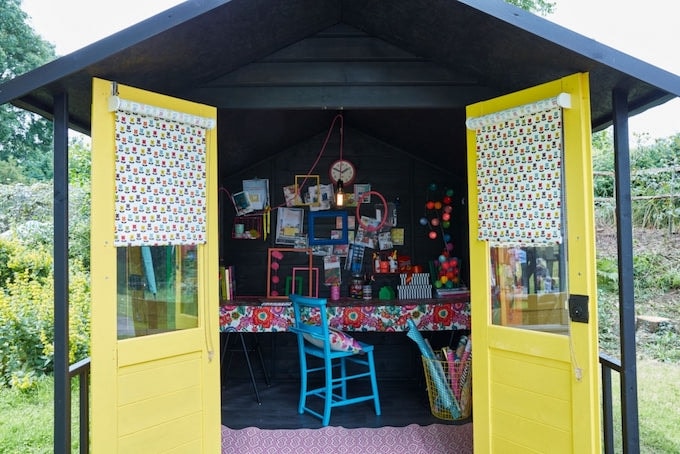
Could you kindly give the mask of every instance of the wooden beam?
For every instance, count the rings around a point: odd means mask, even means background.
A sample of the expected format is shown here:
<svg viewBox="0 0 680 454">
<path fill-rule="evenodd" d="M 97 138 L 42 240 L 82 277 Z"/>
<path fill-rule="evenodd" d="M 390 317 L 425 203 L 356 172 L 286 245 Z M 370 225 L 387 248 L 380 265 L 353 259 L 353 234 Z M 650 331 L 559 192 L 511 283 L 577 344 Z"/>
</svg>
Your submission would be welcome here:
<svg viewBox="0 0 680 454">
<path fill-rule="evenodd" d="M 362 109 L 457 108 L 463 108 L 479 99 L 486 99 L 497 95 L 496 91 L 485 87 L 473 86 L 451 87 L 447 86 L 299 86 L 297 87 L 245 87 L 223 88 L 204 88 L 191 91 L 183 95 L 193 100 L 226 109 L 339 109 L 358 108 Z"/>
</svg>

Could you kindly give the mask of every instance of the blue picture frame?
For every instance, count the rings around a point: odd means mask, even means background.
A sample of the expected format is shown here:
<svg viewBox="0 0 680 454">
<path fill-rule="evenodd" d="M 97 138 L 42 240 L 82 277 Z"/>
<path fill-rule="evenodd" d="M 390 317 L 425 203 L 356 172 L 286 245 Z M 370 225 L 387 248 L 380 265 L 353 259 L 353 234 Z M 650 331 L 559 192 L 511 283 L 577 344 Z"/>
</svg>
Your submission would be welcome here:
<svg viewBox="0 0 680 454">
<path fill-rule="evenodd" d="M 348 216 L 347 211 L 331 210 L 329 211 L 314 211 L 309 213 L 308 220 L 308 243 L 310 246 L 317 245 L 333 245 L 348 244 Z M 318 224 L 317 221 L 322 218 L 333 218 L 332 230 L 342 230 L 341 237 L 337 238 L 326 237 L 317 237 Z M 341 228 L 337 229 L 337 225 L 336 221 L 339 217 L 341 221 Z"/>
</svg>

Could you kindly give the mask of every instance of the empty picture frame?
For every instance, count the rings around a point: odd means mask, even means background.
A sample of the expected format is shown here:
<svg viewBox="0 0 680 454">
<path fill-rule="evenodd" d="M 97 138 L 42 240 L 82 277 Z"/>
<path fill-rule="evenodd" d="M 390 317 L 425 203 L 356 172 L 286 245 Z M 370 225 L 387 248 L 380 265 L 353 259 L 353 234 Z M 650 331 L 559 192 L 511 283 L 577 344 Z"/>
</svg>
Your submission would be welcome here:
<svg viewBox="0 0 680 454">
<path fill-rule="evenodd" d="M 312 206 L 319 206 L 321 198 L 320 175 L 295 175 L 295 185 L 301 197 L 305 197 L 306 200 L 303 200 L 303 205 Z M 316 191 L 314 195 L 309 197 L 308 189 L 311 185 L 316 187 Z"/>
<path fill-rule="evenodd" d="M 310 212 L 308 218 L 308 243 L 310 246 L 317 245 L 327 245 L 348 244 L 348 216 L 346 211 L 332 210 L 330 211 L 322 211 Z M 338 223 L 338 218 L 340 218 L 341 229 L 337 229 Z M 339 230 L 341 233 L 340 237 L 336 237 Z"/>
<path fill-rule="evenodd" d="M 313 289 L 313 258 L 311 249 L 287 248 L 268 248 L 267 275 L 267 283 L 266 285 L 267 293 L 266 297 L 274 299 L 287 299 L 288 297 L 277 290 L 272 288 L 272 276 L 279 276 L 278 283 L 285 282 L 285 277 L 289 276 L 293 276 L 293 269 L 296 267 L 303 267 L 308 270 L 308 294 L 311 294 Z M 275 267 L 271 266 L 276 263 Z"/>
<path fill-rule="evenodd" d="M 311 270 L 314 277 L 314 283 L 313 287 L 314 293 L 311 293 L 312 287 L 308 288 L 308 294 L 304 296 L 318 297 L 319 287 L 319 268 L 315 267 Z M 303 271 L 309 272 L 309 269 L 306 267 L 293 267 L 292 276 L 292 284 L 291 293 L 296 293 L 296 284 L 301 277 L 302 276 L 296 276 L 296 273 Z M 297 289 L 301 292 L 303 290 Z"/>
</svg>

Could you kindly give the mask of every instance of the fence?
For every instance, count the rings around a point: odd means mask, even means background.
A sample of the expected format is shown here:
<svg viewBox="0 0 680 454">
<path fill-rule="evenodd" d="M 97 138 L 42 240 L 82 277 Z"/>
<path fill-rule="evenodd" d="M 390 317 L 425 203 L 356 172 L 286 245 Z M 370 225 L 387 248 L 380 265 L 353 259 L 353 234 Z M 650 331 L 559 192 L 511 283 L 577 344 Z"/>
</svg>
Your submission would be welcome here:
<svg viewBox="0 0 680 454">
<path fill-rule="evenodd" d="M 675 165 L 661 168 L 642 169 L 631 171 L 631 199 L 633 211 L 633 221 L 636 226 L 659 228 L 668 224 L 669 233 L 673 233 L 674 227 L 680 220 L 680 178 L 676 178 L 676 174 L 680 173 L 680 166 Z M 601 209 L 601 215 L 608 221 L 612 218 L 615 205 L 615 173 L 611 171 L 593 171 L 595 194 L 595 205 Z M 612 194 L 609 196 L 597 196 L 603 193 Z M 670 177 L 661 177 L 665 174 L 670 174 Z M 605 208 L 610 208 L 609 213 Z"/>
</svg>

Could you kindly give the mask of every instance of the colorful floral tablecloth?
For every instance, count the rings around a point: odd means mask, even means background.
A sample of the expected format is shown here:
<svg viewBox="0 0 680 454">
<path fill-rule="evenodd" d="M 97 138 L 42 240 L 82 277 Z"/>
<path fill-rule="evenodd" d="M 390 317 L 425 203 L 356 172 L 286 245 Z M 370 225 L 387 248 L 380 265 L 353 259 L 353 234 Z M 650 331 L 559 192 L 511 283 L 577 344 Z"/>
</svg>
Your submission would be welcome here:
<svg viewBox="0 0 680 454">
<path fill-rule="evenodd" d="M 470 330 L 470 316 L 469 293 L 458 296 L 438 299 L 416 300 L 395 300 L 387 301 L 375 300 L 365 301 L 344 299 L 338 302 L 329 302 L 327 309 L 330 326 L 345 331 L 408 331 L 407 320 L 412 319 L 420 331 L 459 330 Z M 247 300 L 242 301 L 234 300 L 220 306 L 220 331 L 251 332 L 277 332 L 286 331 L 292 326 L 294 317 L 292 306 L 263 306 L 259 301 Z M 312 314 L 313 318 L 319 316 Z"/>
</svg>

